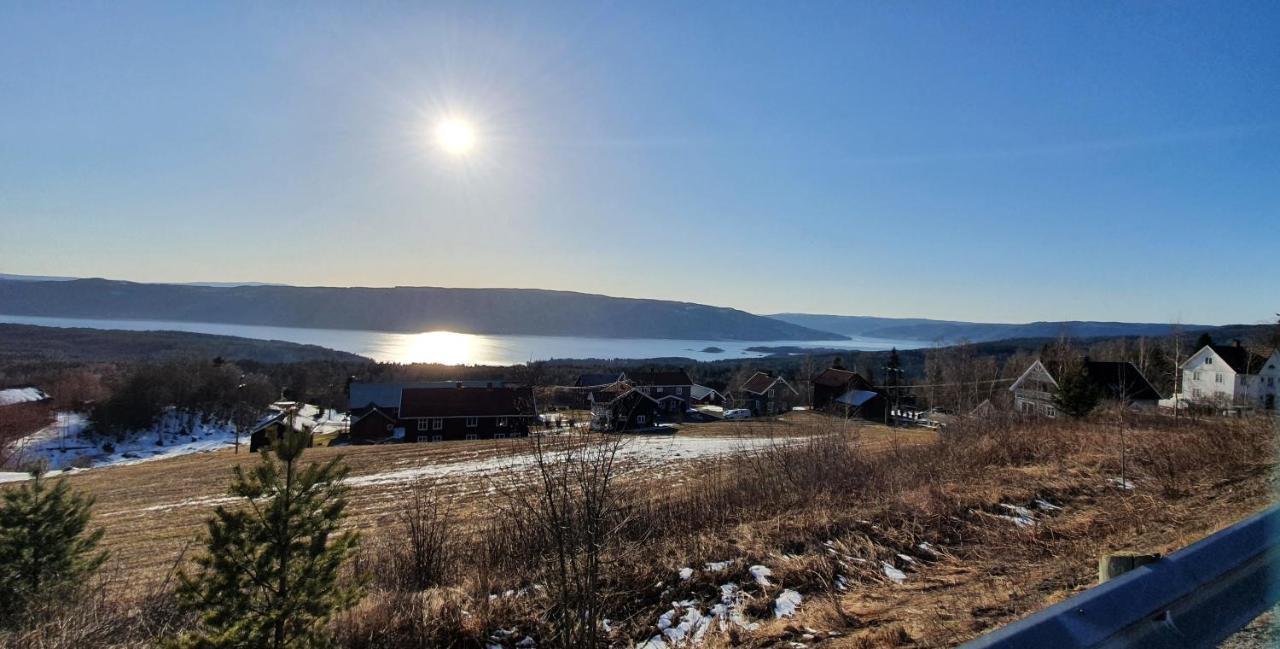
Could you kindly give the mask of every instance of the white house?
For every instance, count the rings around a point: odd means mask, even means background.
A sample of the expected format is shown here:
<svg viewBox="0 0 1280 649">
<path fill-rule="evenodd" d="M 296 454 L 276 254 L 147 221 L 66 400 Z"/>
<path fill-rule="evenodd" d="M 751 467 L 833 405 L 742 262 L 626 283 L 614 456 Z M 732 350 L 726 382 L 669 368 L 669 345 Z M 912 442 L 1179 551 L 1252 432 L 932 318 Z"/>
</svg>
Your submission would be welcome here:
<svg viewBox="0 0 1280 649">
<path fill-rule="evenodd" d="M 1238 344 L 1231 345 L 1208 344 L 1195 353 L 1182 364 L 1182 397 L 1192 403 L 1222 406 L 1249 406 L 1274 410 L 1280 378 L 1280 352 L 1273 353 L 1269 360 L 1254 354 Z"/>
<path fill-rule="evenodd" d="M 1276 349 L 1265 362 L 1259 372 L 1254 393 L 1254 399 L 1262 409 L 1272 411 L 1277 410 L 1277 403 L 1280 399 L 1280 349 Z"/>
</svg>

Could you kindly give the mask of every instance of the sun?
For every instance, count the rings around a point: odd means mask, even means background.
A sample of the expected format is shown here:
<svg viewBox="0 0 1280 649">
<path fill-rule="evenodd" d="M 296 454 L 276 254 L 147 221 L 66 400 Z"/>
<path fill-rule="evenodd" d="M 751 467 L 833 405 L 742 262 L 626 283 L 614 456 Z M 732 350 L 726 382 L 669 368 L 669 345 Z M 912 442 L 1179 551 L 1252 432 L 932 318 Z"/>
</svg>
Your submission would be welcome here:
<svg viewBox="0 0 1280 649">
<path fill-rule="evenodd" d="M 472 151 L 476 142 L 476 134 L 474 128 L 466 121 L 454 118 L 442 120 L 436 125 L 434 133 L 438 146 L 446 152 L 455 155 L 465 155 Z"/>
</svg>

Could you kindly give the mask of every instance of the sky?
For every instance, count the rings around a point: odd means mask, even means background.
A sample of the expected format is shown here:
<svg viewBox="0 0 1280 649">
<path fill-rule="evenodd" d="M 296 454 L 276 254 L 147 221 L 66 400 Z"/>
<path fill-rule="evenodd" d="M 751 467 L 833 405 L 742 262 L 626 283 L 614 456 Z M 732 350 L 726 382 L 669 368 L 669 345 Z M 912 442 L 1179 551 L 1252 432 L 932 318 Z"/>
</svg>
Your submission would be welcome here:
<svg viewBox="0 0 1280 649">
<path fill-rule="evenodd" d="M 1088 319 L 1218 324 L 1269 320 L 1280 307 L 1275 264 L 1280 238 L 1280 2 L 734 2 L 183 3 L 3 3 L 0 19 L 0 272 L 153 281 L 247 281 L 339 286 L 531 287 L 691 301 L 766 313 L 793 312 L 926 317 L 995 322 Z M 432 132 L 446 118 L 472 124 L 477 143 L 466 156 L 442 151 Z"/>
</svg>

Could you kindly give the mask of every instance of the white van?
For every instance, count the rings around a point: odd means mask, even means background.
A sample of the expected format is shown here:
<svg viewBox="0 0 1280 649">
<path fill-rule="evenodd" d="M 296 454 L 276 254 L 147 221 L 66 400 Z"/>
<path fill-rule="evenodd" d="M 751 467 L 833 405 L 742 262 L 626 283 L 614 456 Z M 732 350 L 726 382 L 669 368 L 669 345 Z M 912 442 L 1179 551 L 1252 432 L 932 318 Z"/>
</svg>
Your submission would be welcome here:
<svg viewBox="0 0 1280 649">
<path fill-rule="evenodd" d="M 723 420 L 741 420 L 750 418 L 751 414 L 750 410 L 746 409 L 731 409 L 723 411 Z"/>
</svg>

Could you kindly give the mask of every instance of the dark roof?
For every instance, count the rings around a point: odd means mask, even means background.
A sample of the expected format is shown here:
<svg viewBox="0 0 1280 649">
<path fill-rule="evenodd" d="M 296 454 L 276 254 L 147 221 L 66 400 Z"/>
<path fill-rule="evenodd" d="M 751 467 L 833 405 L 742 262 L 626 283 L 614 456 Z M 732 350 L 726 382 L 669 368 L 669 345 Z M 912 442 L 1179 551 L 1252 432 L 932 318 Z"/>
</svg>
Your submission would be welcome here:
<svg viewBox="0 0 1280 649">
<path fill-rule="evenodd" d="M 620 373 L 595 373 L 583 374 L 579 376 L 575 384 L 576 387 L 589 387 L 607 385 L 619 382 L 624 378 L 624 374 Z"/>
<path fill-rule="evenodd" d="M 750 392 L 756 394 L 762 394 L 769 390 L 777 379 L 763 372 L 758 371 L 740 386 L 742 391 Z"/>
<path fill-rule="evenodd" d="M 1226 345 L 1212 344 L 1208 346 L 1219 356 L 1237 373 L 1250 374 L 1256 374 L 1265 364 L 1266 359 L 1251 353 L 1244 347 L 1236 345 Z"/>
<path fill-rule="evenodd" d="M 671 371 L 656 371 L 638 372 L 628 373 L 628 379 L 638 385 L 652 386 L 681 385 L 691 385 L 694 383 L 684 369 Z"/>
<path fill-rule="evenodd" d="M 657 400 L 643 392 L 634 388 L 618 387 L 614 387 L 607 389 L 590 391 L 594 402 L 601 405 L 609 405 L 623 397 L 630 395 L 632 399 L 638 398 L 645 399 L 656 402 Z"/>
<path fill-rule="evenodd" d="M 402 418 L 428 417 L 487 416 L 510 416 L 535 414 L 532 392 L 529 388 L 517 388 L 497 387 L 493 388 L 466 387 L 453 389 L 407 388 L 403 392 L 400 414 Z"/>
<path fill-rule="evenodd" d="M 1129 362 L 1085 361 L 1086 377 L 1096 386 L 1113 398 L 1123 398 L 1131 401 L 1158 400 L 1163 398 L 1147 380 L 1136 366 Z"/>
<path fill-rule="evenodd" d="M 813 382 L 816 385 L 835 388 L 853 388 L 866 389 L 872 387 L 869 382 L 859 375 L 857 373 L 837 368 L 828 368 L 814 377 Z"/>
</svg>

